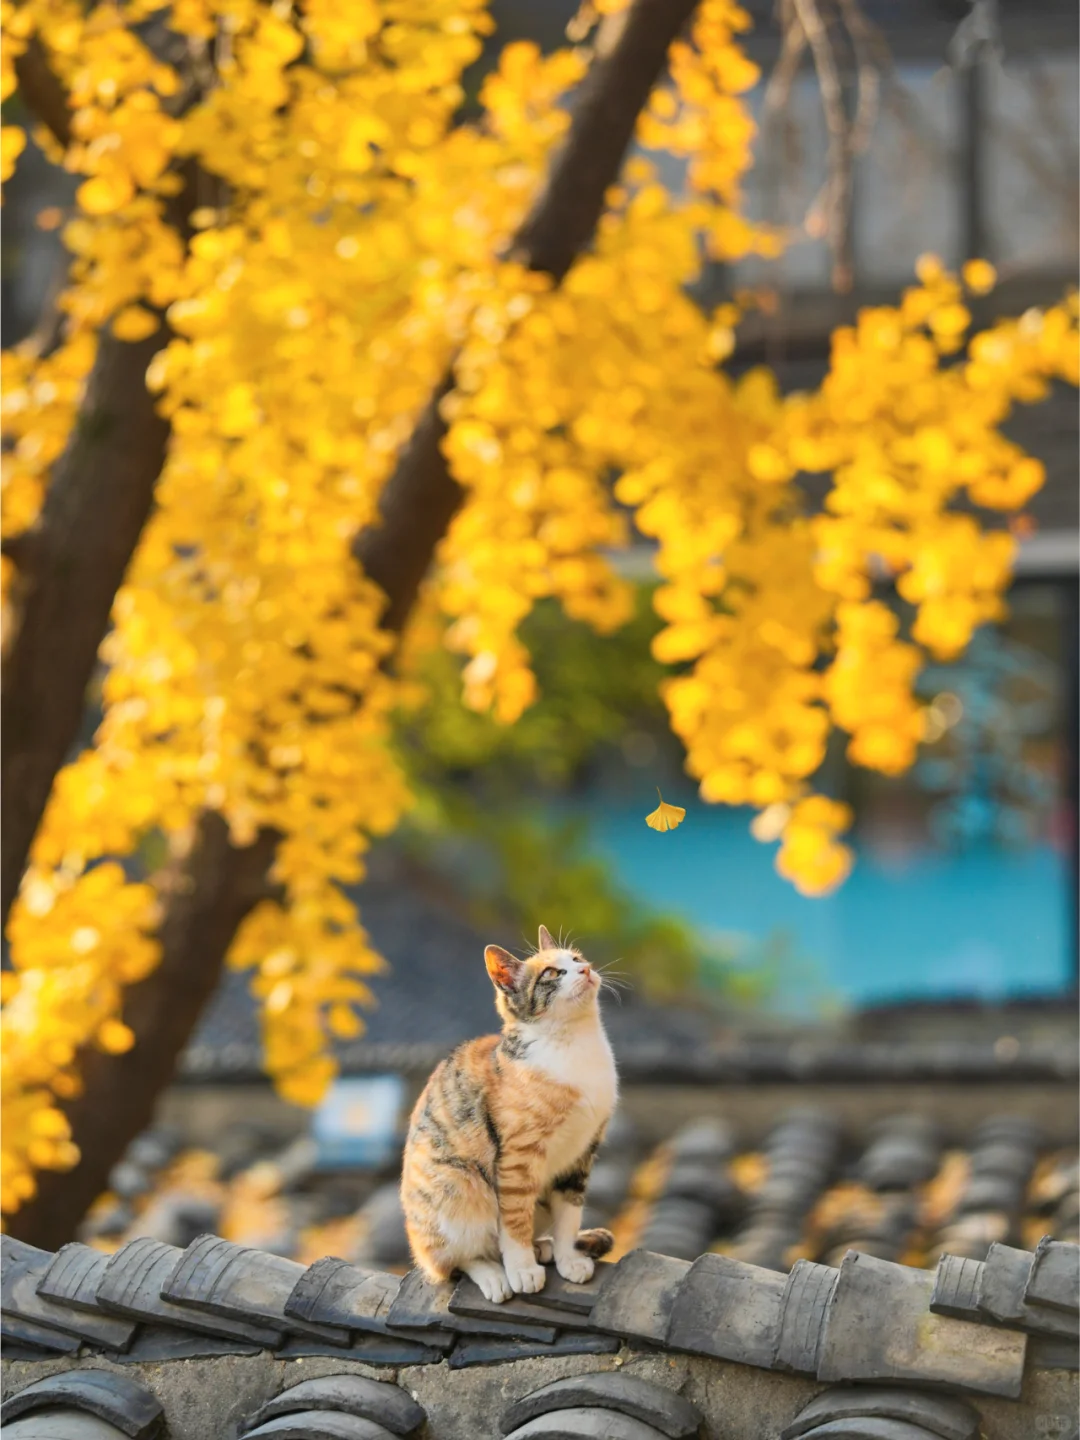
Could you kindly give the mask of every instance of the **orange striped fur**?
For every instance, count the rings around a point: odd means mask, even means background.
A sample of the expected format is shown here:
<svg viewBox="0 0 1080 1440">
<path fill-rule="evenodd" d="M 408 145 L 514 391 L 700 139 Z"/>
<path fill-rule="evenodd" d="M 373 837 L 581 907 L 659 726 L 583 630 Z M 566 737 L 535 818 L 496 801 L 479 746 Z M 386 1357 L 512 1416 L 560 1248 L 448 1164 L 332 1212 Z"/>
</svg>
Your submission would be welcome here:
<svg viewBox="0 0 1080 1440">
<path fill-rule="evenodd" d="M 521 961 L 496 945 L 487 946 L 485 958 L 503 1025 L 502 1032 L 465 1043 L 435 1069 L 413 1111 L 404 1155 L 401 1194 L 414 1262 L 433 1281 L 445 1280 L 457 1271 L 470 1275 L 489 1299 L 502 1302 L 513 1293 L 533 1293 L 544 1287 L 543 1261 L 552 1260 L 563 1277 L 580 1284 L 592 1276 L 595 1257 L 606 1253 L 613 1241 L 606 1230 L 581 1231 L 580 1220 L 592 1161 L 614 1109 L 617 1087 L 614 1063 L 597 1004 L 601 983 L 598 975 L 576 949 L 557 946 L 543 926 L 537 953 Z"/>
</svg>

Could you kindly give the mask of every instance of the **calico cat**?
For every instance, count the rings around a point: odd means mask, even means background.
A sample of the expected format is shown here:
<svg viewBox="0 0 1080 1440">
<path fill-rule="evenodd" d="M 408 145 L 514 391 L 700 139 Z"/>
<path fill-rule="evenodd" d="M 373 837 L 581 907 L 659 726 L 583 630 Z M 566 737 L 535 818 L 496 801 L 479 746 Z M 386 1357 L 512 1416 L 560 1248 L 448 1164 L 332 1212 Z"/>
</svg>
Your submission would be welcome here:
<svg viewBox="0 0 1080 1440">
<path fill-rule="evenodd" d="M 502 1032 L 465 1043 L 435 1069 L 413 1111 L 404 1155 L 401 1195 L 415 1265 L 433 1282 L 447 1279 L 456 1270 L 469 1275 L 491 1302 L 542 1290 L 546 1278 L 543 1264 L 553 1259 L 560 1276 L 581 1284 L 593 1275 L 594 1261 L 612 1248 L 610 1231 L 579 1229 L 589 1172 L 616 1103 L 618 1077 L 598 1006 L 601 978 L 576 949 L 557 946 L 544 926 L 540 927 L 538 952 L 522 961 L 495 944 L 485 948 L 485 961 L 503 1023 Z"/>
</svg>

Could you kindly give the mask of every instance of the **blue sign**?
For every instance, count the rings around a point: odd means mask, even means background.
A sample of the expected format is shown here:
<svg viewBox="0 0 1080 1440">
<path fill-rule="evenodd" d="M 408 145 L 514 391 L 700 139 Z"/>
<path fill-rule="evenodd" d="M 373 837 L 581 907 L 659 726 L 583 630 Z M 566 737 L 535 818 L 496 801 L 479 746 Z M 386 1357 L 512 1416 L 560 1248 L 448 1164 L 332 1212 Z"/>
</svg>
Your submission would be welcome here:
<svg viewBox="0 0 1080 1440">
<path fill-rule="evenodd" d="M 318 1147 L 316 1169 L 380 1169 L 396 1159 L 400 1141 L 399 1124 L 404 1097 L 404 1082 L 399 1075 L 385 1075 L 343 1078 L 336 1081 L 313 1115 L 312 1133 Z"/>
</svg>

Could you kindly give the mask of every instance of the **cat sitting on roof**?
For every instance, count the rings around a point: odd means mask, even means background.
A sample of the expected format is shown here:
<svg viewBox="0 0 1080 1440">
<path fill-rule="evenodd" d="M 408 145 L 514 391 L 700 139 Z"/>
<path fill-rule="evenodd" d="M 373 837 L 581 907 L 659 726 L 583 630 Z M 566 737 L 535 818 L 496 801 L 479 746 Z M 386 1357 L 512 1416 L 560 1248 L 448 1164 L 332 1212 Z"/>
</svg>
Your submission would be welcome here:
<svg viewBox="0 0 1080 1440">
<path fill-rule="evenodd" d="M 557 945 L 542 925 L 536 954 L 519 960 L 497 945 L 486 946 L 485 960 L 494 988 L 503 1032 L 466 1042 L 435 1069 L 413 1111 L 404 1155 L 401 1193 L 409 1241 L 416 1266 L 433 1282 L 446 1280 L 457 1270 L 471 1277 L 490 1301 L 503 1302 L 515 1293 L 535 1293 L 545 1286 L 544 1264 L 553 1260 L 561 1277 L 580 1284 L 592 1277 L 595 1259 L 609 1252 L 614 1240 L 608 1230 L 579 1228 L 590 1170 L 617 1101 L 617 1072 L 598 1006 L 602 978 L 576 949 Z"/>
</svg>

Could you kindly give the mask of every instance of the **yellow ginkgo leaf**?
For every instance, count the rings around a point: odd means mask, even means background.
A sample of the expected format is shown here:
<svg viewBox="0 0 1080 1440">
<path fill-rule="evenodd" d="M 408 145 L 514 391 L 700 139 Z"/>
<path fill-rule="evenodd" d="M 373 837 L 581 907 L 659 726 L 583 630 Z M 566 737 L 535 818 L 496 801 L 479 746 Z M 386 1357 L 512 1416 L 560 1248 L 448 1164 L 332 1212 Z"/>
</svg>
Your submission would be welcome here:
<svg viewBox="0 0 1080 1440">
<path fill-rule="evenodd" d="M 685 809 L 663 801 L 659 790 L 660 802 L 658 808 L 646 817 L 646 825 L 660 832 L 664 832 L 675 829 L 685 818 Z"/>
</svg>

